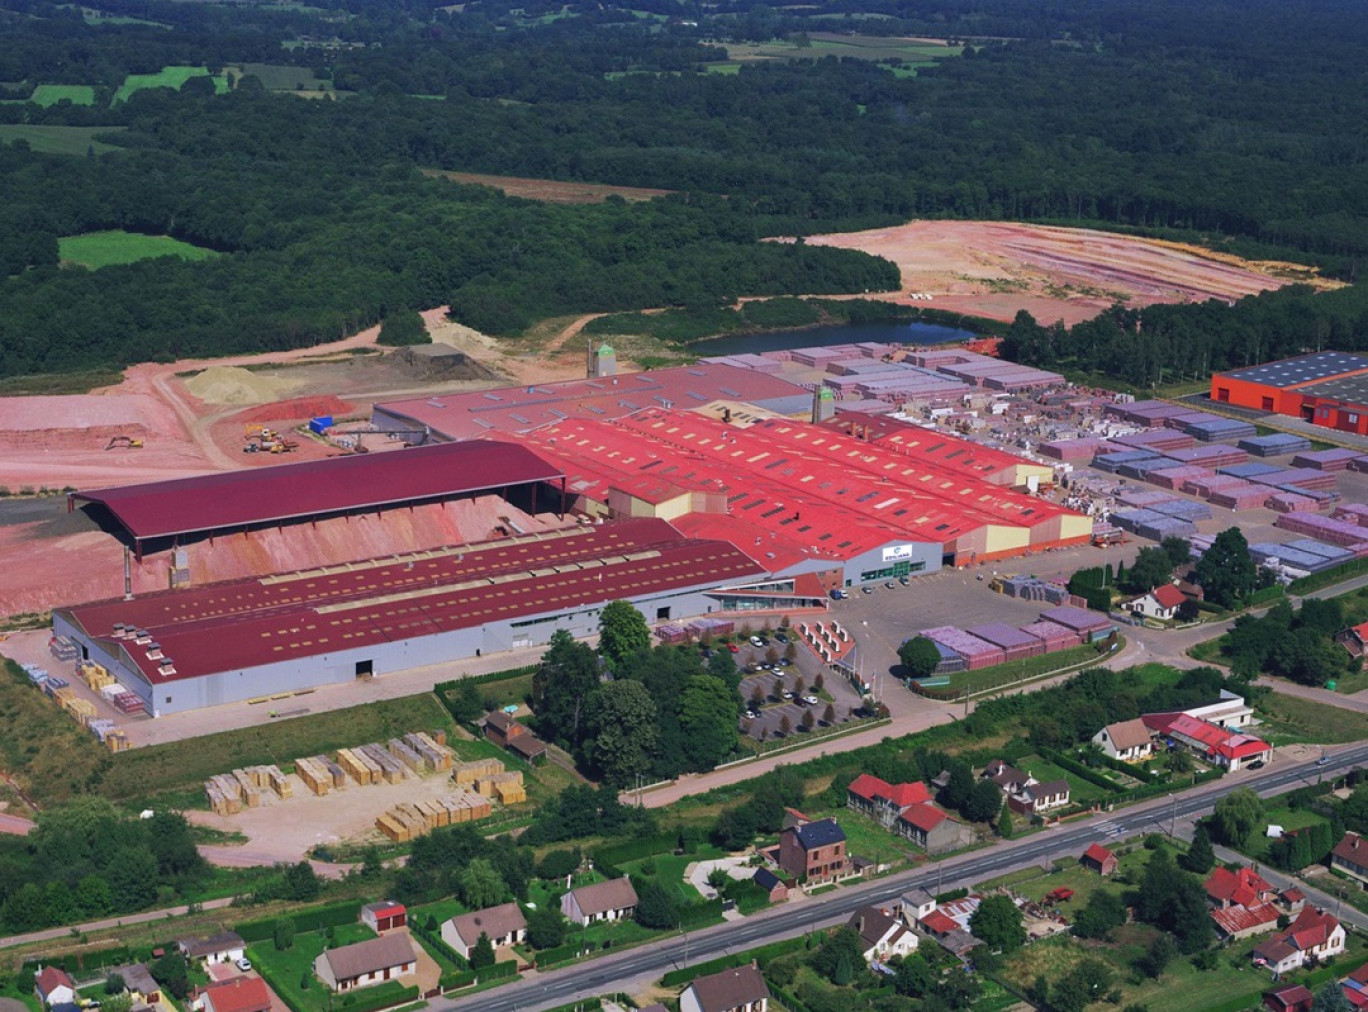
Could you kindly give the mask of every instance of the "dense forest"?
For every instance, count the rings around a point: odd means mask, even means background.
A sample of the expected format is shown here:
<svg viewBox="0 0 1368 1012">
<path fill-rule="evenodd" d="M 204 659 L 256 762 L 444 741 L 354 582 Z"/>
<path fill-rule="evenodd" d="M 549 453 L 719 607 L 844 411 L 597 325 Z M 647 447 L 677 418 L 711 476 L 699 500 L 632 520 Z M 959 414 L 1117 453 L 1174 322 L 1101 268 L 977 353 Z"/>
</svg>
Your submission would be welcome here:
<svg viewBox="0 0 1368 1012">
<path fill-rule="evenodd" d="M 1007 218 L 1089 223 L 1201 238 L 1230 249 L 1299 258 L 1351 280 L 1368 245 L 1368 71 L 1362 64 L 1368 24 L 1350 0 L 1165 3 L 1125 0 L 1038 4 L 1017 0 L 842 0 L 802 10 L 644 0 L 629 7 L 471 2 L 458 11 L 413 0 L 325 0 L 307 7 L 98 0 L 94 19 L 49 0 L 0 0 L 0 143 L 7 126 L 107 128 L 85 157 L 34 151 L 24 139 L 0 147 L 0 376 L 84 369 L 152 359 L 293 347 L 329 340 L 400 307 L 451 305 L 456 319 L 495 334 L 517 333 L 546 315 L 662 306 L 712 307 L 740 296 L 886 291 L 898 284 L 894 266 L 857 252 L 760 242 L 763 237 L 892 224 L 916 217 Z M 1021 326 L 1011 352 L 1026 360 L 1112 373 L 1139 385 L 1309 346 L 1364 347 L 1364 310 L 1354 289 L 1333 297 L 1292 292 L 1239 305 L 1118 311 L 1079 332 Z M 823 55 L 748 63 L 737 73 L 709 73 L 730 43 L 853 30 L 976 41 L 910 76 L 885 63 Z M 643 204 L 547 207 L 423 176 L 422 167 L 664 188 L 674 194 Z M 58 238 L 106 227 L 173 236 L 229 254 L 199 263 L 164 260 L 92 270 L 58 266 Z M 126 76 L 184 64 L 219 73 L 249 63 L 306 68 L 332 100 L 304 101 L 238 69 L 219 95 L 203 79 L 115 98 Z M 89 85 L 93 103 L 28 101 L 39 85 Z M 1146 337 L 1141 355 L 1121 350 L 1138 333 Z"/>
</svg>

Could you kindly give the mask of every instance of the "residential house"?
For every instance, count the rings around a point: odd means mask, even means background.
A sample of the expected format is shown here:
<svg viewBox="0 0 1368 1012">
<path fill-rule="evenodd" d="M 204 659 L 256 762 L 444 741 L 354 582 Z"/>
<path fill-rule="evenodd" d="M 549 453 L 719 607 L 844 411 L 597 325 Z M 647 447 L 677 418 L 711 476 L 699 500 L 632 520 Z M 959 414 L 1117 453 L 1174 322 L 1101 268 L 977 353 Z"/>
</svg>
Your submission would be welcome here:
<svg viewBox="0 0 1368 1012">
<path fill-rule="evenodd" d="M 845 833 L 833 817 L 786 828 L 780 835 L 778 864 L 791 877 L 810 884 L 832 881 L 849 874 L 851 868 Z"/>
<path fill-rule="evenodd" d="M 1331 852 L 1331 867 L 1340 871 L 1363 884 L 1368 886 L 1368 841 L 1358 833 L 1346 832 L 1342 839 Z"/>
<path fill-rule="evenodd" d="M 488 713 L 482 722 L 487 739 L 531 762 L 544 758 L 547 746 L 529 729 L 510 714 L 501 710 Z"/>
<path fill-rule="evenodd" d="M 924 784 L 919 782 L 892 785 L 877 777 L 867 774 L 861 774 L 847 787 L 847 806 L 878 821 L 887 828 L 891 827 L 903 810 L 912 805 L 925 803 L 931 800 L 930 793 Z"/>
<path fill-rule="evenodd" d="M 857 910 L 846 923 L 860 935 L 862 957 L 868 963 L 877 959 L 881 961 L 897 956 L 905 956 L 917 948 L 917 936 L 904 925 L 899 918 L 877 907 L 867 906 Z"/>
<path fill-rule="evenodd" d="M 1365 653 L 1365 645 L 1368 641 L 1368 621 L 1361 624 L 1342 630 L 1334 636 L 1335 642 L 1345 647 L 1353 657 L 1362 657 Z"/>
<path fill-rule="evenodd" d="M 1208 761 L 1235 771 L 1256 762 L 1267 762 L 1272 756 L 1272 747 L 1257 737 L 1223 727 L 1213 722 L 1195 717 L 1188 713 L 1180 713 L 1168 724 L 1167 733 L 1170 738 L 1200 755 Z"/>
<path fill-rule="evenodd" d="M 1342 992 L 1354 1008 L 1361 1008 L 1368 1007 L 1368 964 L 1365 964 L 1354 971 L 1342 981 Z"/>
<path fill-rule="evenodd" d="M 935 939 L 941 946 L 954 955 L 961 958 L 981 942 L 969 930 L 969 922 L 982 900 L 978 895 L 972 895 L 964 898 L 937 905 L 935 909 L 920 919 L 918 924 L 922 931 Z"/>
<path fill-rule="evenodd" d="M 360 917 L 362 923 L 377 933 L 404 927 L 407 925 L 407 911 L 404 905 L 392 900 L 362 905 Z"/>
<path fill-rule="evenodd" d="M 1343 952 L 1345 948 L 1345 930 L 1336 918 L 1307 905 L 1288 929 L 1255 947 L 1251 955 L 1253 962 L 1277 974 L 1283 974 L 1314 961 L 1318 961 Z"/>
<path fill-rule="evenodd" d="M 1280 892 L 1278 896 L 1278 901 L 1289 914 L 1295 915 L 1305 906 L 1305 895 L 1299 888 L 1291 887 Z"/>
<path fill-rule="evenodd" d="M 1178 608 L 1188 599 L 1178 587 L 1171 583 L 1159 586 L 1150 592 L 1131 601 L 1126 606 L 1131 612 L 1145 617 L 1166 620 L 1175 619 Z"/>
<path fill-rule="evenodd" d="M 973 832 L 971 827 L 954 819 L 930 802 L 910 806 L 900 815 L 894 828 L 896 833 L 932 854 L 950 851 L 973 844 Z"/>
<path fill-rule="evenodd" d="M 270 1012 L 272 1003 L 270 990 L 261 978 L 243 976 L 224 982 L 210 985 L 200 991 L 197 1001 L 203 1012 Z"/>
<path fill-rule="evenodd" d="M 139 1005 L 151 1006 L 161 1003 L 162 998 L 160 985 L 152 976 L 146 964 L 138 963 L 115 968 L 112 972 L 119 975 L 122 979 L 135 1007 Z"/>
<path fill-rule="evenodd" d="M 770 994 L 761 972 L 752 964 L 697 978 L 686 987 L 679 997 L 680 1012 L 767 1012 Z"/>
<path fill-rule="evenodd" d="M 1271 903 L 1275 897 L 1275 888 L 1250 867 L 1243 867 L 1234 872 L 1224 867 L 1216 867 L 1205 881 L 1204 886 L 1209 902 L 1219 910 L 1235 906 L 1251 907 L 1265 903 Z"/>
<path fill-rule="evenodd" d="M 474 912 L 463 914 L 445 921 L 441 927 L 441 939 L 464 958 L 469 959 L 471 952 L 482 934 L 486 935 L 494 948 L 521 942 L 526 938 L 526 921 L 521 908 L 515 901 Z"/>
<path fill-rule="evenodd" d="M 915 888 L 903 894 L 900 899 L 901 915 L 907 925 L 915 925 L 923 918 L 936 909 L 936 899 L 926 890 L 922 888 Z"/>
<path fill-rule="evenodd" d="M 363 987 L 377 985 L 385 981 L 412 975 L 417 971 L 417 959 L 408 935 L 400 933 L 391 933 L 380 937 L 337 948 L 326 950 L 317 957 L 314 963 L 315 974 L 333 991 L 347 991 Z"/>
<path fill-rule="evenodd" d="M 1003 790 L 1009 808 L 1019 814 L 1034 816 L 1068 805 L 1070 798 L 1070 787 L 1066 779 L 1042 783 L 1030 774 L 1016 769 L 1002 760 L 993 760 L 983 771 L 982 776 L 990 779 Z"/>
<path fill-rule="evenodd" d="M 1080 864 L 1084 867 L 1097 872 L 1104 877 L 1108 877 L 1116 871 L 1119 863 L 1117 856 L 1107 848 L 1097 843 L 1092 843 L 1085 851 L 1080 859 Z"/>
<path fill-rule="evenodd" d="M 624 920 L 633 916 L 638 901 L 638 897 L 629 879 L 622 878 L 580 887 L 564 895 L 561 900 L 561 909 L 565 917 L 573 923 L 584 926 L 594 922 Z"/>
<path fill-rule="evenodd" d="M 1271 903 L 1258 903 L 1251 906 L 1233 905 L 1228 907 L 1213 909 L 1210 914 L 1222 943 L 1242 939 L 1273 930 L 1277 925 L 1281 911 Z"/>
<path fill-rule="evenodd" d="M 1150 731 L 1142 719 L 1136 719 L 1109 724 L 1096 733 L 1091 740 L 1102 748 L 1103 752 L 1111 758 L 1120 761 L 1142 761 L 1151 758 L 1153 749 Z"/>
<path fill-rule="evenodd" d="M 1310 1012 L 1314 999 L 1313 993 L 1302 984 L 1285 984 L 1264 992 L 1262 998 L 1264 1007 L 1270 1012 Z"/>
<path fill-rule="evenodd" d="M 76 994 L 75 982 L 62 968 L 48 966 L 41 969 L 34 975 L 35 993 L 42 1004 L 49 1007 L 74 1001 Z"/>
<path fill-rule="evenodd" d="M 209 964 L 222 963 L 234 963 L 245 955 L 245 942 L 236 932 L 221 932 L 214 935 L 202 938 L 178 939 L 176 944 L 183 957 L 190 961 L 199 959 Z"/>
<path fill-rule="evenodd" d="M 770 903 L 782 902 L 787 899 L 789 884 L 769 869 L 761 867 L 754 872 L 753 879 L 754 883 L 766 893 Z"/>
</svg>

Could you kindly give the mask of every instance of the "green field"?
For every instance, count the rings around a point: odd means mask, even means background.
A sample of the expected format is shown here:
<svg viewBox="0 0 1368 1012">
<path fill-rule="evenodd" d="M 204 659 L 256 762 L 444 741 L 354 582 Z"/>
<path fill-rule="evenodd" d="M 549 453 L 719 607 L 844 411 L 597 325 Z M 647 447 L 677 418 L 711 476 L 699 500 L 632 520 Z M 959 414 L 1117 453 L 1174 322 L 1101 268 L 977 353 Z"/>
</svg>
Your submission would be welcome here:
<svg viewBox="0 0 1368 1012">
<path fill-rule="evenodd" d="M 96 140 L 96 136 L 121 133 L 126 127 L 84 127 L 53 125 L 0 124 L 0 143 L 10 143 L 20 140 L 26 141 L 34 151 L 47 153 L 85 155 L 92 150 L 96 154 L 122 150 L 118 147 Z"/>
<path fill-rule="evenodd" d="M 1289 832 L 1329 821 L 1315 812 L 1303 809 L 1293 809 L 1279 803 L 1276 807 L 1271 805 L 1267 807 L 1261 820 L 1261 824 L 1281 826 L 1285 832 Z M 1267 861 L 1269 845 L 1273 842 L 1260 828 L 1254 832 L 1246 843 L 1238 849 L 1243 853 L 1257 861 Z"/>
<path fill-rule="evenodd" d="M 1283 693 L 1271 692 L 1259 705 L 1259 716 L 1264 722 L 1258 729 L 1259 734 L 1274 745 L 1296 742 L 1300 743 L 1331 744 L 1355 741 L 1368 737 L 1368 719 L 1361 713 Z"/>
<path fill-rule="evenodd" d="M 807 45 L 791 39 L 777 39 L 761 44 L 725 44 L 729 59 L 725 63 L 706 64 L 707 72 L 736 74 L 743 64 L 793 60 L 818 60 L 830 56 L 862 59 L 882 65 L 899 77 L 914 76 L 917 68 L 960 54 L 963 47 L 943 45 L 934 41 L 882 36 L 814 32 L 807 35 Z"/>
<path fill-rule="evenodd" d="M 1092 783 L 1038 756 L 1027 756 L 1016 763 L 1018 768 L 1034 776 L 1039 782 L 1044 783 L 1062 779 L 1070 784 L 1070 804 L 1076 804 L 1104 800 L 1111 796 L 1110 792 L 1098 785 Z M 1107 771 L 1099 770 L 1101 774 L 1106 775 Z"/>
<path fill-rule="evenodd" d="M 328 89 L 332 83 L 315 77 L 311 69 L 288 65 L 257 63 L 245 63 L 226 68 L 225 73 L 231 73 L 239 80 L 246 76 L 255 76 L 268 91 L 314 91 Z"/>
<path fill-rule="evenodd" d="M 191 77 L 209 76 L 207 68 L 202 67 L 173 66 L 164 68 L 156 74 L 137 74 L 128 76 L 113 97 L 113 104 L 119 104 L 139 89 L 163 87 L 177 90 Z M 226 78 L 221 75 L 213 78 L 216 90 L 221 94 L 228 90 Z"/>
<path fill-rule="evenodd" d="M 110 230 L 59 239 L 59 254 L 62 261 L 80 264 L 93 269 L 158 257 L 173 256 L 188 260 L 206 260 L 220 255 L 214 251 L 195 246 L 167 236 L 149 236 L 117 230 Z"/>
<path fill-rule="evenodd" d="M 279 951 L 270 940 L 248 945 L 247 957 L 270 977 L 270 983 L 292 1008 L 307 1012 L 329 1012 L 334 1006 L 334 996 L 313 974 L 314 960 L 327 948 L 335 948 L 376 937 L 375 933 L 360 924 L 340 925 L 333 929 L 333 940 L 330 945 L 324 932 L 297 933 L 289 950 Z M 411 980 L 395 980 L 386 982 L 377 987 L 400 992 Z M 300 987 L 306 978 L 310 980 L 308 988 Z M 376 992 L 369 989 L 365 992 L 368 996 Z"/>
<path fill-rule="evenodd" d="M 94 86 L 79 85 L 39 84 L 28 101 L 45 107 L 54 105 L 65 99 L 75 105 L 94 105 Z"/>
</svg>

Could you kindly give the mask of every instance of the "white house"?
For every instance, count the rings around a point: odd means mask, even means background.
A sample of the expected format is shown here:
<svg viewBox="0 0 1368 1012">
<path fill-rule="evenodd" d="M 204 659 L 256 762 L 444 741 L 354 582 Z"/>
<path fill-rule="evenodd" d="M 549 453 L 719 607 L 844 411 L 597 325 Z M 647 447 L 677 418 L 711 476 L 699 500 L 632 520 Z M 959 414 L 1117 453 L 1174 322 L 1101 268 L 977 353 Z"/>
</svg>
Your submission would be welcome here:
<svg viewBox="0 0 1368 1012">
<path fill-rule="evenodd" d="M 1300 967 L 1312 960 L 1320 961 L 1345 951 L 1346 933 L 1338 919 L 1310 906 L 1306 906 L 1287 930 L 1254 948 L 1251 954 L 1252 962 L 1277 974 L 1283 974 Z"/>
<path fill-rule="evenodd" d="M 767 1012 L 770 994 L 761 972 L 752 964 L 697 978 L 688 985 L 681 994 L 679 1001 L 680 1012 Z"/>
<path fill-rule="evenodd" d="M 900 901 L 902 919 L 909 925 L 915 925 L 923 918 L 936 909 L 936 900 L 928 891 L 922 888 L 915 888 L 903 894 Z"/>
<path fill-rule="evenodd" d="M 1100 730 L 1091 740 L 1102 748 L 1105 754 L 1116 760 L 1125 761 L 1142 761 L 1150 758 L 1153 753 L 1152 742 L 1149 729 L 1141 719 L 1136 719 L 1109 724 Z"/>
<path fill-rule="evenodd" d="M 521 942 L 526 938 L 526 921 L 522 911 L 516 902 L 501 905 L 461 915 L 444 922 L 441 928 L 441 937 L 449 946 L 463 957 L 468 959 L 481 934 L 486 935 L 494 948 Z"/>
<path fill-rule="evenodd" d="M 562 912 L 569 921 L 582 926 L 599 921 L 610 921 L 626 919 L 633 915 L 638 901 L 637 895 L 629 879 L 624 877 L 578 888 L 564 895 L 561 900 Z"/>
<path fill-rule="evenodd" d="M 1165 584 L 1144 595 L 1131 601 L 1126 607 L 1132 612 L 1146 617 L 1167 620 L 1175 619 L 1177 610 L 1187 598 L 1174 584 Z"/>
<path fill-rule="evenodd" d="M 74 1002 L 76 993 L 74 981 L 63 969 L 49 966 L 42 969 L 35 975 L 35 991 L 40 1001 L 47 1007 Z"/>
<path fill-rule="evenodd" d="M 385 981 L 412 975 L 417 972 L 417 960 L 409 936 L 401 933 L 391 933 L 377 938 L 325 951 L 315 959 L 314 971 L 328 987 L 336 991 L 346 991 L 368 986 L 375 986 Z"/>
<path fill-rule="evenodd" d="M 236 932 L 225 931 L 214 935 L 202 938 L 185 938 L 177 940 L 177 947 L 186 961 L 203 960 L 206 964 L 227 963 L 234 963 L 245 956 L 245 942 Z"/>
<path fill-rule="evenodd" d="M 867 963 L 877 959 L 881 961 L 897 956 L 904 956 L 916 950 L 918 942 L 916 935 L 900 922 L 898 918 L 877 907 L 867 906 L 859 909 L 852 915 L 847 924 L 860 935 L 862 956 Z"/>
</svg>

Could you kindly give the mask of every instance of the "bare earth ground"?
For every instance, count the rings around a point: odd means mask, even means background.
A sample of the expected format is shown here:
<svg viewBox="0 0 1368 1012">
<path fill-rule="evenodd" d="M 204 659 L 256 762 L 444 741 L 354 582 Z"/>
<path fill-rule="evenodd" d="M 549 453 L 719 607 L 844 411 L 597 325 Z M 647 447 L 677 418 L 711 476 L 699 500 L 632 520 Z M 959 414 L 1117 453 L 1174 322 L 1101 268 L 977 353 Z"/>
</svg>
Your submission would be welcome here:
<svg viewBox="0 0 1368 1012">
<path fill-rule="evenodd" d="M 444 178 L 460 183 L 487 186 L 501 191 L 511 196 L 552 203 L 579 204 L 602 203 L 610 195 L 619 196 L 629 201 L 643 201 L 674 192 L 669 190 L 515 177 L 432 169 L 423 169 L 423 173 L 428 176 Z"/>
<path fill-rule="evenodd" d="M 1292 264 L 1250 262 L 1176 243 L 1089 230 L 1002 222 L 916 221 L 899 227 L 806 238 L 807 243 L 861 250 L 896 262 L 902 274 L 901 295 L 930 294 L 930 307 L 1009 321 L 1023 308 L 1045 325 L 1060 320 L 1069 325 L 1089 319 L 1119 300 L 1131 306 L 1219 299 L 1231 300 L 1298 281 L 1317 283 L 1313 270 Z"/>
</svg>

